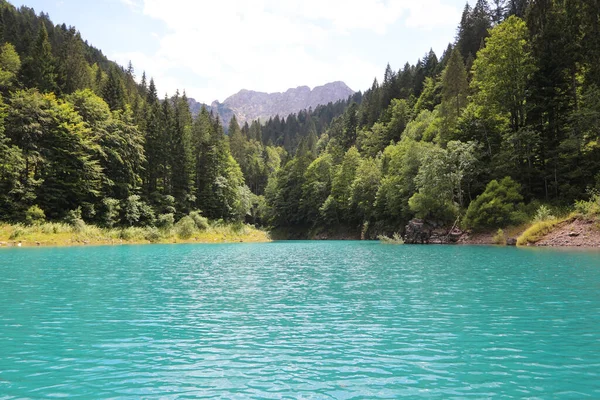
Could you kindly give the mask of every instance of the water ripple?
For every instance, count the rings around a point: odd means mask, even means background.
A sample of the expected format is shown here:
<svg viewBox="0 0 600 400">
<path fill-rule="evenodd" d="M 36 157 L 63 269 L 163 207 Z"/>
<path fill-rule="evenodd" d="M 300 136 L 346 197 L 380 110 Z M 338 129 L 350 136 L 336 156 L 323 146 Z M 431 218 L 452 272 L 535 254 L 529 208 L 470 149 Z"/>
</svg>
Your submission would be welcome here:
<svg viewBox="0 0 600 400">
<path fill-rule="evenodd" d="M 600 253 L 478 247 L 390 246 L 361 242 L 295 242 L 251 245 L 143 246 L 55 249 L 4 249 L 0 254 L 0 399 L 54 397 L 105 398 L 274 398 L 334 399 L 419 397 L 428 398 L 600 398 Z"/>
</svg>

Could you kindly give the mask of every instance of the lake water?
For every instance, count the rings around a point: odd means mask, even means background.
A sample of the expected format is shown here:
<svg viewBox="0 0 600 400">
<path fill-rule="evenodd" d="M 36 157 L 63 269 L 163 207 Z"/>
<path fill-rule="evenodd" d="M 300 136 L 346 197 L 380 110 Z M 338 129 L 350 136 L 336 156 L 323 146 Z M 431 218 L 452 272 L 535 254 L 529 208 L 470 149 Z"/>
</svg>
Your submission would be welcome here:
<svg viewBox="0 0 600 400">
<path fill-rule="evenodd" d="M 163 245 L 69 248 L 0 249 L 0 399 L 66 397 L 95 398 L 390 398 L 405 396 L 442 399 L 472 397 L 539 398 L 600 398 L 600 252 L 479 247 L 381 245 L 375 242 L 280 242 L 263 244 L 201 245 Z"/>
</svg>

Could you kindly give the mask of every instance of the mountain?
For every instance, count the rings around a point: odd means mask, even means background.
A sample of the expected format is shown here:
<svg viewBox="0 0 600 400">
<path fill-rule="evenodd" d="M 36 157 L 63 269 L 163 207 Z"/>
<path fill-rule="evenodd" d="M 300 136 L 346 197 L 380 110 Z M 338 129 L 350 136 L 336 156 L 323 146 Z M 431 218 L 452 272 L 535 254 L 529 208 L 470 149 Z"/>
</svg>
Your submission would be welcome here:
<svg viewBox="0 0 600 400">
<path fill-rule="evenodd" d="M 287 117 L 289 114 L 296 113 L 304 109 L 312 108 L 347 98 L 356 93 L 343 82 L 338 81 L 319 86 L 311 90 L 308 86 L 302 86 L 295 88 L 291 88 L 284 92 L 268 93 L 249 90 L 244 89 L 229 97 L 222 103 L 215 101 L 207 108 L 220 116 L 224 126 L 227 126 L 234 113 L 240 124 L 258 119 L 265 121 L 276 115 Z M 203 105 L 189 98 L 190 107 L 193 114 L 198 113 Z"/>
</svg>

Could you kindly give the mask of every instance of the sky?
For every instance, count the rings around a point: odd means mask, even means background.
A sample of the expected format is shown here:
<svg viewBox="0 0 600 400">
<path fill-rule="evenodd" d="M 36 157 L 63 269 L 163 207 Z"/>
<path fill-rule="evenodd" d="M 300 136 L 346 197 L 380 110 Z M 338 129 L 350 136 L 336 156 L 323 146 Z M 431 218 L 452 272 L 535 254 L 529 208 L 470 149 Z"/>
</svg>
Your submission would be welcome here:
<svg viewBox="0 0 600 400">
<path fill-rule="evenodd" d="M 194 0 L 12 0 L 13 5 L 31 7 L 37 12 L 47 12 L 55 24 L 74 25 L 89 43 L 103 51 L 106 56 L 124 66 L 131 60 L 139 80 L 143 71 L 155 80 L 159 94 L 174 94 L 177 89 L 202 102 L 221 101 L 242 89 L 270 92 L 281 92 L 293 87 L 306 85 L 312 88 L 333 81 L 343 81 L 355 91 L 368 89 L 376 76 L 381 81 L 387 62 L 397 71 L 407 62 L 413 64 L 432 48 L 439 57 L 455 37 L 465 0 Z"/>
</svg>

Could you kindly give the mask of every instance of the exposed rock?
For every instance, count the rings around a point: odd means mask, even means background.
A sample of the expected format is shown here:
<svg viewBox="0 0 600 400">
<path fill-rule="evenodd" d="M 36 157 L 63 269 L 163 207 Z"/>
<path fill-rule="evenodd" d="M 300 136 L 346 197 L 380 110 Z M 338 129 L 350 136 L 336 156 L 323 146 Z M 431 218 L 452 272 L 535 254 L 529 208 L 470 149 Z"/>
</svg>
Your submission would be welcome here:
<svg viewBox="0 0 600 400">
<path fill-rule="evenodd" d="M 446 244 L 457 243 L 463 234 L 463 232 L 456 228 L 449 229 L 438 223 L 430 221 L 426 221 L 419 219 L 412 219 L 405 228 L 405 234 L 404 241 L 408 244 Z"/>
<path fill-rule="evenodd" d="M 355 92 L 343 82 L 339 81 L 316 87 L 312 90 L 307 86 L 292 88 L 284 92 L 268 93 L 249 90 L 244 89 L 226 99 L 221 103 L 215 100 L 210 106 L 204 105 L 207 109 L 219 115 L 223 125 L 227 127 L 233 115 L 235 115 L 240 125 L 258 119 L 264 121 L 275 116 L 286 117 L 290 114 L 298 112 L 305 109 L 314 108 L 319 105 L 323 105 L 340 100 L 345 100 Z M 193 115 L 197 115 L 201 111 L 202 104 L 190 98 L 188 102 Z"/>
<path fill-rule="evenodd" d="M 410 244 L 424 244 L 429 243 L 431 236 L 432 232 L 432 228 L 430 225 L 419 219 L 412 219 L 408 224 L 405 229 L 405 235 L 404 239 L 405 243 Z"/>
<path fill-rule="evenodd" d="M 507 246 L 516 246 L 517 244 L 517 239 L 515 238 L 508 238 L 506 241 Z"/>
</svg>

